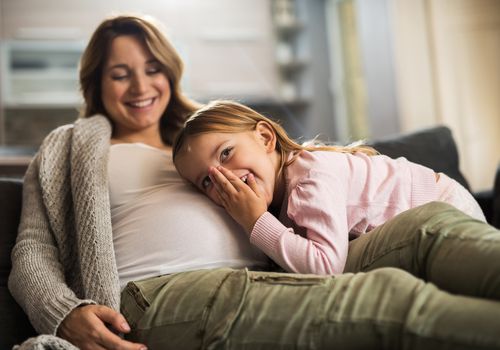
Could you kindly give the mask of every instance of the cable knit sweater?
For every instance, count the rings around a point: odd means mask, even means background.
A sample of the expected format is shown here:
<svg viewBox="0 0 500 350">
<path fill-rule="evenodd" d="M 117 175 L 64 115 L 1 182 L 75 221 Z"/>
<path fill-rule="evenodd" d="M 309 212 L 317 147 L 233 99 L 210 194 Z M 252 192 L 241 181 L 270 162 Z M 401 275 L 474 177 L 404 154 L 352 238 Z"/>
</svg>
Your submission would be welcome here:
<svg viewBox="0 0 500 350">
<path fill-rule="evenodd" d="M 90 118 L 80 119 L 73 124 L 60 127 L 47 136 L 29 167 L 24 179 L 23 207 L 17 242 L 12 252 L 12 271 L 9 278 L 9 289 L 16 300 L 26 312 L 35 329 L 41 334 L 55 334 L 58 327 L 67 314 L 79 305 L 96 303 L 106 305 L 119 311 L 120 289 L 113 247 L 108 188 L 107 161 L 112 127 L 104 116 L 95 116 Z"/>
</svg>

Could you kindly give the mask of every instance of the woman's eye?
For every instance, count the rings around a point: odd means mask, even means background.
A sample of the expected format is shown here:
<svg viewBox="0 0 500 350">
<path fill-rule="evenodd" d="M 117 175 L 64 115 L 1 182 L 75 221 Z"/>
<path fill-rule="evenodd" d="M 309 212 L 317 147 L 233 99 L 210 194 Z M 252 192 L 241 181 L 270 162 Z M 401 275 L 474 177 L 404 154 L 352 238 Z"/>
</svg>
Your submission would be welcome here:
<svg viewBox="0 0 500 350">
<path fill-rule="evenodd" d="M 206 176 L 202 181 L 201 185 L 204 190 L 209 186 L 210 186 L 211 182 L 211 180 L 209 176 Z"/>
<path fill-rule="evenodd" d="M 117 74 L 111 75 L 111 79 L 117 81 L 125 80 L 128 76 L 128 74 L 124 73 L 122 74 Z"/>
<path fill-rule="evenodd" d="M 151 75 L 156 74 L 161 72 L 161 69 L 158 67 L 151 67 L 146 70 L 146 74 Z"/>
<path fill-rule="evenodd" d="M 232 147 L 228 147 L 223 150 L 220 155 L 220 161 L 222 162 L 226 160 L 230 155 L 233 148 Z"/>
</svg>

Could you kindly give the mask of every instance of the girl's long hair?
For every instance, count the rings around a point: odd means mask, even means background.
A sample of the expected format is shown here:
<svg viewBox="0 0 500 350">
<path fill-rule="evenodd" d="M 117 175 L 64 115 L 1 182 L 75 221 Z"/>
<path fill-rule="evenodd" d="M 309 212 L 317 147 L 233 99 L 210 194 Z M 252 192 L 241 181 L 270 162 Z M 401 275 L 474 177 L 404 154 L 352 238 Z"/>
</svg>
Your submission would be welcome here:
<svg viewBox="0 0 500 350">
<path fill-rule="evenodd" d="M 183 70 L 183 62 L 173 46 L 163 34 L 153 19 L 134 15 L 121 15 L 106 19 L 96 29 L 83 53 L 80 63 L 80 87 L 85 103 L 81 113 L 81 117 L 88 117 L 98 114 L 109 116 L 103 104 L 101 86 L 103 71 L 113 39 L 120 36 L 129 35 L 136 37 L 151 53 L 160 64 L 170 84 L 171 96 L 169 103 L 160 121 L 160 129 L 162 140 L 167 144 L 172 144 L 175 137 L 189 114 L 195 111 L 200 105 L 186 97 L 181 91 L 180 82 Z"/>
<path fill-rule="evenodd" d="M 173 162 L 181 150 L 187 138 L 204 133 L 235 133 L 246 132 L 255 130 L 257 123 L 263 121 L 269 123 L 275 132 L 277 137 L 276 148 L 280 156 L 280 171 L 285 167 L 292 163 L 302 150 L 313 151 L 330 151 L 348 153 L 352 153 L 361 152 L 371 156 L 379 153 L 371 147 L 363 145 L 355 144 L 348 146 L 343 146 L 327 145 L 316 142 L 300 144 L 291 139 L 281 125 L 248 107 L 236 102 L 227 100 L 217 100 L 209 103 L 194 113 L 186 122 L 174 143 L 173 150 Z M 289 161 L 287 155 L 291 153 L 295 155 Z"/>
</svg>

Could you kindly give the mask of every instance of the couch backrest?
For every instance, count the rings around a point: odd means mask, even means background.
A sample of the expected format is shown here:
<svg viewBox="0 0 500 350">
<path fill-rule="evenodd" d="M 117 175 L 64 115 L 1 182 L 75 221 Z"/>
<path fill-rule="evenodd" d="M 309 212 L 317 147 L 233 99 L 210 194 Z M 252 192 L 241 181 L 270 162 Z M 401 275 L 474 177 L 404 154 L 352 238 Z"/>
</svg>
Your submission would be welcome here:
<svg viewBox="0 0 500 350">
<path fill-rule="evenodd" d="M 14 344 L 20 343 L 29 337 L 36 334 L 23 311 L 10 294 L 7 287 L 7 282 L 11 267 L 11 263 L 10 254 L 15 242 L 20 218 L 22 197 L 22 180 L 0 178 L 0 349 L 11 349 Z"/>
<path fill-rule="evenodd" d="M 393 158 L 404 157 L 411 161 L 428 167 L 438 172 L 443 172 L 460 183 L 465 187 L 470 190 L 469 185 L 459 168 L 459 158 L 457 148 L 450 129 L 444 126 L 439 126 L 403 135 L 399 135 L 391 138 L 375 141 L 370 144 L 381 153 L 389 156 Z"/>
</svg>

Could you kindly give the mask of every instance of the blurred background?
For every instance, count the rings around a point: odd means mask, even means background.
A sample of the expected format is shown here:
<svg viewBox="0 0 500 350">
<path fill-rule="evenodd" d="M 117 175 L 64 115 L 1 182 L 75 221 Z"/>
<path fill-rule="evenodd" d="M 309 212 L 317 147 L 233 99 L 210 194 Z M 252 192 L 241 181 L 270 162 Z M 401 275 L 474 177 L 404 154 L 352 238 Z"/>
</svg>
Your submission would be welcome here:
<svg viewBox="0 0 500 350">
<path fill-rule="evenodd" d="M 77 119 L 81 100 L 78 89 L 78 61 L 89 37 L 98 24 L 108 15 L 128 12 L 152 15 L 160 22 L 185 61 L 184 89 L 189 96 L 202 102 L 215 98 L 231 98 L 247 104 L 280 122 L 294 138 L 305 140 L 318 136 L 322 140 L 341 143 L 362 139 L 375 140 L 440 124 L 451 128 L 459 149 L 461 168 L 475 191 L 491 188 L 496 168 L 500 161 L 500 0 L 143 0 L 139 1 L 123 0 L 0 0 L 0 166 L 24 167 L 49 130 Z"/>
</svg>

